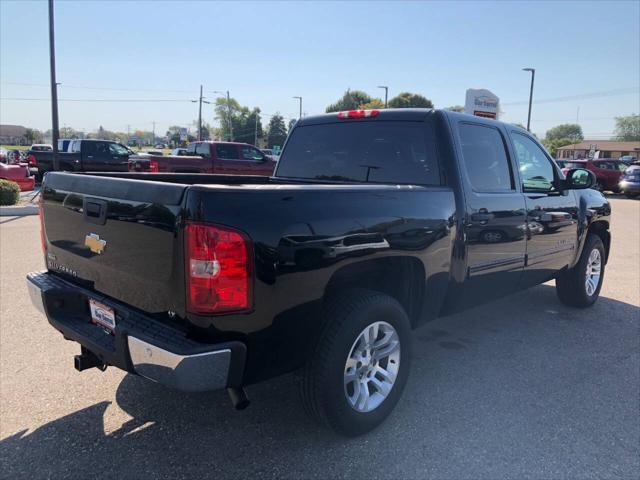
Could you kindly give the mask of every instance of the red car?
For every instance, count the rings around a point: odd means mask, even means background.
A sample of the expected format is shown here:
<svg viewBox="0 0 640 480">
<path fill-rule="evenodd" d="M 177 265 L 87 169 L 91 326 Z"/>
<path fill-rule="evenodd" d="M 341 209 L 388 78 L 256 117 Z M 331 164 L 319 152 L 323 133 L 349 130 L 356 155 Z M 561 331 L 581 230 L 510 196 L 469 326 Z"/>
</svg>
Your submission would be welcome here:
<svg viewBox="0 0 640 480">
<path fill-rule="evenodd" d="M 560 160 L 557 162 L 565 175 L 569 169 L 580 168 L 592 171 L 596 176 L 597 180 L 597 184 L 595 188 L 601 191 L 607 191 L 618 192 L 620 179 L 628 166 L 622 161 L 614 159 L 599 159 L 595 160 L 582 159 L 578 160 Z"/>
<path fill-rule="evenodd" d="M 18 184 L 21 191 L 30 191 L 34 189 L 35 183 L 35 177 L 31 175 L 27 164 L 23 163 L 12 165 L 0 162 L 0 179 L 10 180 Z"/>
<path fill-rule="evenodd" d="M 277 163 L 252 145 L 242 143 L 226 142 L 215 142 L 203 141 L 191 143 L 187 147 L 186 155 L 178 156 L 144 155 L 133 156 L 129 157 L 129 171 L 138 172 L 144 172 L 203 173 L 208 173 L 230 175 L 250 175 L 271 176 Z"/>
</svg>

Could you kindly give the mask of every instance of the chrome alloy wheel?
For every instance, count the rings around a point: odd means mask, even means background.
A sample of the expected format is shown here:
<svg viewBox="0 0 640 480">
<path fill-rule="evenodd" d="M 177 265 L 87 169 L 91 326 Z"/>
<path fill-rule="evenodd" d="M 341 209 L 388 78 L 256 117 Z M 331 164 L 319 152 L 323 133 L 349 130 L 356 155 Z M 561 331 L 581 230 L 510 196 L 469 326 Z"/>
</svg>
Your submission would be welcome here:
<svg viewBox="0 0 640 480">
<path fill-rule="evenodd" d="M 386 322 L 380 321 L 367 326 L 359 335 L 352 346 L 346 361 L 344 371 L 344 388 L 347 399 L 352 408 L 358 412 L 365 413 L 376 409 L 387 397 L 392 389 L 399 371 L 400 361 L 400 339 L 394 327 Z"/>
<path fill-rule="evenodd" d="M 586 272 L 585 287 L 587 295 L 590 296 L 594 295 L 596 291 L 600 281 L 602 262 L 600 251 L 597 249 L 593 249 L 590 254 L 587 263 Z"/>
</svg>

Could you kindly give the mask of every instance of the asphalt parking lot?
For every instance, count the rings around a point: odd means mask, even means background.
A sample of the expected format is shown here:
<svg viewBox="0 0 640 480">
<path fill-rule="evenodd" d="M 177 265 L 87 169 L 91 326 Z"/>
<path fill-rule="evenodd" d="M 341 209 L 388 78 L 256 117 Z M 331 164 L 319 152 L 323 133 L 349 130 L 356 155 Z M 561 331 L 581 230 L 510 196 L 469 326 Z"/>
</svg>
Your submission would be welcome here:
<svg viewBox="0 0 640 480">
<path fill-rule="evenodd" d="M 75 372 L 72 359 L 80 347 L 63 339 L 30 304 L 24 280 L 27 272 L 43 268 L 37 217 L 0 217 L 0 453 L 2 478 L 83 478 L 103 476 L 125 478 L 249 478 L 256 477 L 317 478 L 344 477 L 357 479 L 382 478 L 496 479 L 503 478 L 639 478 L 640 469 L 640 202 L 617 197 L 613 201 L 613 245 L 601 298 L 593 308 L 583 311 L 566 308 L 557 301 L 553 284 L 547 284 L 482 307 L 429 324 L 416 331 L 412 372 L 404 395 L 391 419 L 370 435 L 354 439 L 340 438 L 308 421 L 298 399 L 295 375 L 248 388 L 253 403 L 245 412 L 232 411 L 226 392 L 190 395 L 175 392 L 118 370 Z"/>
</svg>

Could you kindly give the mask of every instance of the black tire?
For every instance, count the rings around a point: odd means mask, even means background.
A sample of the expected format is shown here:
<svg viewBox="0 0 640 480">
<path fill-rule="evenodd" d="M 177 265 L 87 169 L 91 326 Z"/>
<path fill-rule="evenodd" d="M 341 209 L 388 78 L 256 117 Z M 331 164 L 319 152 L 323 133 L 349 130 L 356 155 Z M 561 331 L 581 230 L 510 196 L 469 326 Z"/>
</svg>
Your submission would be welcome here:
<svg viewBox="0 0 640 480">
<path fill-rule="evenodd" d="M 482 240 L 486 243 L 499 243 L 504 241 L 505 237 L 504 233 L 498 230 L 490 230 L 482 233 Z"/>
<path fill-rule="evenodd" d="M 589 234 L 587 238 L 579 260 L 574 267 L 563 272 L 556 279 L 556 292 L 561 302 L 569 306 L 581 308 L 589 307 L 594 304 L 598 297 L 603 283 L 605 271 L 605 250 L 601 238 L 593 234 Z M 591 254 L 594 249 L 598 250 L 601 261 L 601 266 L 600 275 L 597 286 L 593 294 L 589 295 L 586 288 L 587 272 L 587 265 Z"/>
<path fill-rule="evenodd" d="M 595 189 L 600 192 L 604 192 L 604 185 L 599 181 L 597 181 L 595 187 L 594 185 L 594 189 Z"/>
<path fill-rule="evenodd" d="M 302 401 L 306 411 L 317 421 L 346 436 L 356 436 L 369 432 L 383 422 L 394 408 L 401 395 L 407 380 L 410 368 L 411 352 L 411 325 L 407 315 L 402 306 L 394 299 L 382 293 L 361 289 L 353 289 L 330 299 L 326 302 L 324 310 L 324 327 L 316 346 L 303 371 L 301 386 Z M 359 412 L 349 403 L 344 380 L 345 364 L 355 342 L 366 327 L 378 321 L 383 321 L 394 327 L 400 342 L 400 352 L 399 369 L 392 387 L 385 399 L 373 410 L 366 412 Z"/>
</svg>

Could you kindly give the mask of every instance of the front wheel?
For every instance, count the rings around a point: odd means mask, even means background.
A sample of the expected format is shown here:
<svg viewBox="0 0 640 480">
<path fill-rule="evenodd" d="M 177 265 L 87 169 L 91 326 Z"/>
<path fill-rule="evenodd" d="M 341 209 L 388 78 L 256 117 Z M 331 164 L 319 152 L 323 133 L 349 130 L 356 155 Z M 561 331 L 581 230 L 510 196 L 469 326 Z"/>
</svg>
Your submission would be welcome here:
<svg viewBox="0 0 640 480">
<path fill-rule="evenodd" d="M 604 277 L 605 267 L 605 250 L 602 240 L 597 235 L 589 234 L 586 240 L 582 253 L 578 262 L 574 267 L 563 272 L 556 278 L 556 288 L 557 294 L 562 303 L 571 306 L 583 308 L 593 305 L 599 296 Z"/>
<path fill-rule="evenodd" d="M 349 436 L 364 434 L 382 423 L 391 412 L 399 399 L 408 377 L 411 355 L 411 325 L 403 308 L 396 300 L 384 294 L 366 290 L 355 289 L 328 301 L 325 310 L 325 328 L 319 339 L 317 347 L 304 369 L 301 392 L 305 408 L 312 417 L 339 433 Z"/>
</svg>

